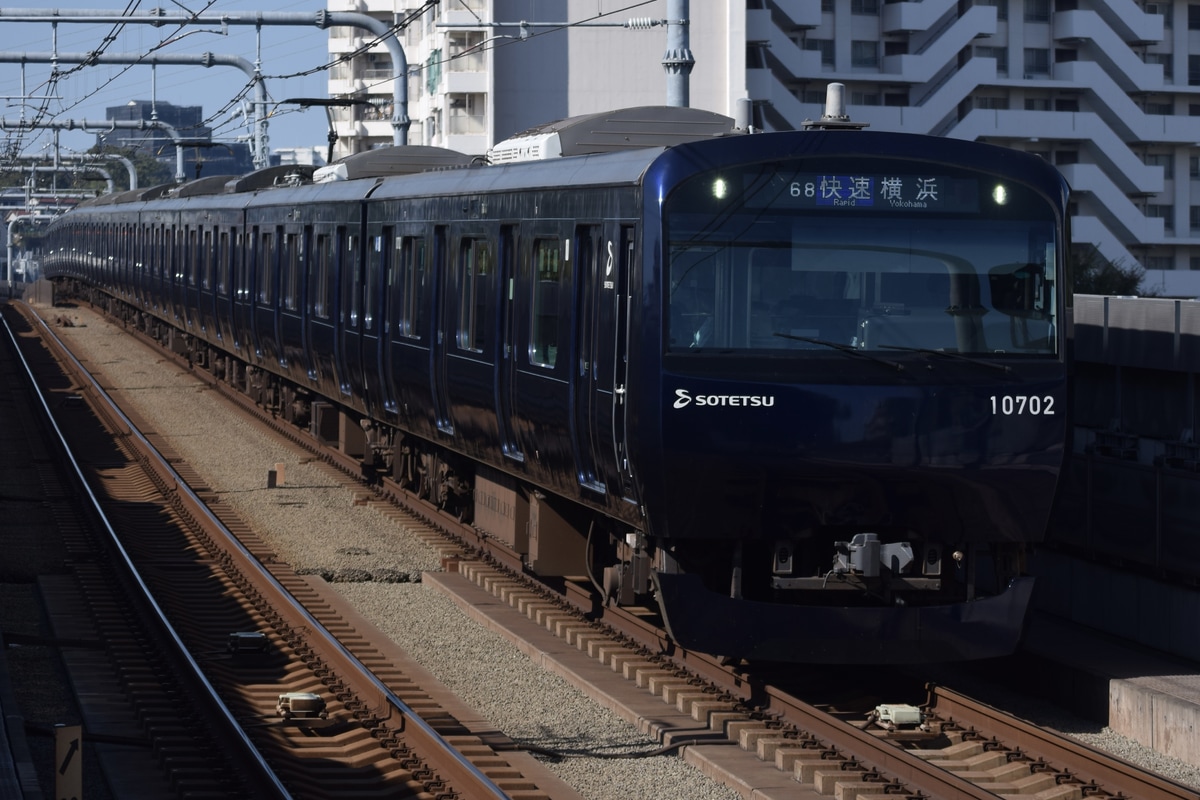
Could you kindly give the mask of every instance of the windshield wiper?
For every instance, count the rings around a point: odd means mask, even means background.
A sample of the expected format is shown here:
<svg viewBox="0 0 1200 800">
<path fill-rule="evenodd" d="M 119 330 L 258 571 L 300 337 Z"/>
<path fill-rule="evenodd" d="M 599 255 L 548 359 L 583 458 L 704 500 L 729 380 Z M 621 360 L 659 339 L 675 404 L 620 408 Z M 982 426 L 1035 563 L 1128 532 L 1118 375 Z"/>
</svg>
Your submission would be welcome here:
<svg viewBox="0 0 1200 800">
<path fill-rule="evenodd" d="M 862 358 L 868 359 L 897 371 L 903 371 L 907 368 L 902 364 L 872 355 L 852 346 L 841 343 L 820 339 L 779 332 L 774 332 L 774 336 L 823 346 Z"/>
<path fill-rule="evenodd" d="M 962 354 L 957 352 L 940 350 L 929 348 L 892 345 L 879 345 L 879 349 L 885 349 L 919 353 L 938 356 L 965 361 L 977 365 L 999 370 L 1005 373 L 1009 373 L 1013 371 L 1010 366 Z"/>
</svg>

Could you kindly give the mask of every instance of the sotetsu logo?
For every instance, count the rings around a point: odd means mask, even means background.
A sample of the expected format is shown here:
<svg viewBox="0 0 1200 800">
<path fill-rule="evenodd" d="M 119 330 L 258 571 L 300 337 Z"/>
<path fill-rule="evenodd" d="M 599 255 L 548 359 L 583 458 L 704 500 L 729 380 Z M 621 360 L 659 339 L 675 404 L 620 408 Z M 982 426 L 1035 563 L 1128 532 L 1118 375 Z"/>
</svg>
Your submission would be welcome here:
<svg viewBox="0 0 1200 800">
<path fill-rule="evenodd" d="M 690 405 L 713 407 L 772 407 L 775 403 L 775 397 L 766 395 L 736 395 L 724 394 L 720 395 L 710 394 L 692 395 L 687 389 L 675 389 L 676 398 L 673 405 L 674 409 L 681 409 Z"/>
</svg>

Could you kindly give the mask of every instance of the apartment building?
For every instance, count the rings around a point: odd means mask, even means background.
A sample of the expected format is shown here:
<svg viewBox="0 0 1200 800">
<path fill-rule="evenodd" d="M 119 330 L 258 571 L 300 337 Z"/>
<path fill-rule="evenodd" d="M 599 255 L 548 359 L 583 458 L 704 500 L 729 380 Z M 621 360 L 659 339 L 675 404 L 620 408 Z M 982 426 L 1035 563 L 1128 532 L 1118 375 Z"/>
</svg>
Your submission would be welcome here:
<svg viewBox="0 0 1200 800">
<path fill-rule="evenodd" d="M 691 0 L 689 105 L 733 116 L 740 98 L 753 101 L 755 125 L 767 130 L 792 129 L 822 113 L 826 84 L 845 83 L 851 116 L 874 128 L 983 140 L 1039 154 L 1059 167 L 1073 187 L 1073 237 L 1113 261 L 1146 269 L 1145 286 L 1166 295 L 1200 296 L 1200 2 L 1121 0 Z M 612 108 L 666 103 L 667 76 L 663 66 L 668 0 L 637 5 L 627 0 L 447 0 L 427 7 L 416 0 L 329 0 L 329 10 L 364 12 L 393 25 L 408 21 L 400 35 L 407 61 L 407 141 L 480 154 L 498 140 L 543 122 Z M 330 96 L 365 98 L 370 104 L 337 108 L 338 156 L 395 141 L 391 59 L 380 45 L 363 49 L 371 37 L 354 29 L 330 29 L 330 55 L 357 54 L 333 69 Z"/>
</svg>

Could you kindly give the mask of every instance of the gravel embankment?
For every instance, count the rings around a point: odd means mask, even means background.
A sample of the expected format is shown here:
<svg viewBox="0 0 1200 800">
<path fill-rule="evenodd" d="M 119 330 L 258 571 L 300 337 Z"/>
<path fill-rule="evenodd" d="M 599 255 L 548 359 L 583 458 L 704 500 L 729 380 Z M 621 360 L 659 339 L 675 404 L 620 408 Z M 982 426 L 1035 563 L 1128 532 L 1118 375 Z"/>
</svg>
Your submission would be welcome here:
<svg viewBox="0 0 1200 800">
<path fill-rule="evenodd" d="M 676 756 L 624 759 L 594 757 L 589 754 L 643 753 L 659 745 L 558 677 L 533 664 L 510 643 L 471 620 L 439 592 L 420 583 L 420 573 L 441 569 L 436 553 L 379 512 L 353 502 L 353 494 L 337 486 L 327 466 L 313 461 L 301 449 L 279 442 L 233 414 L 214 393 L 91 312 L 82 309 L 70 312 L 78 327 L 58 329 L 60 334 L 106 373 L 113 386 L 127 393 L 145 420 L 166 436 L 182 457 L 297 571 L 324 575 L 362 614 L 485 718 L 516 741 L 573 755 L 548 767 L 589 800 L 639 798 L 734 800 L 740 794 L 711 780 Z M 267 474 L 278 463 L 284 464 L 284 485 L 267 490 Z"/>
<path fill-rule="evenodd" d="M 537 667 L 508 642 L 482 629 L 439 593 L 418 583 L 420 572 L 440 569 L 435 553 L 369 507 L 355 506 L 349 493 L 335 487 L 324 464 L 311 463 L 300 449 L 274 441 L 231 413 L 195 379 L 163 364 L 163 359 L 131 341 L 125 333 L 84 309 L 72 313 L 82 327 L 61 329 L 63 336 L 105 370 L 113 384 L 131 393 L 144 417 L 168 435 L 175 449 L 298 571 L 322 574 L 369 619 L 486 718 L 519 742 L 581 755 L 550 767 L 587 798 L 737 798 L 737 792 L 718 785 L 676 757 L 617 760 L 587 757 L 588 753 L 644 752 L 657 745 L 561 679 Z M 1039 706 L 1026 709 L 1023 716 L 1199 790 L 1200 769 L 1171 759 L 1093 723 Z M 266 473 L 278 462 L 284 463 L 284 486 L 266 490 Z"/>
</svg>

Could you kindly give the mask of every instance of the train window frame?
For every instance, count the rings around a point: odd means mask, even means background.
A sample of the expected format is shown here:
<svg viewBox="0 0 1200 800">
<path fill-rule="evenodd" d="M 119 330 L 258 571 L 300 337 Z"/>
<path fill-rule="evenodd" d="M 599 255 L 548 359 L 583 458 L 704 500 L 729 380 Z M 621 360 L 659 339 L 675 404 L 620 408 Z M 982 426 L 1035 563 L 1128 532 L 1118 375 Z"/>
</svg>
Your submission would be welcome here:
<svg viewBox="0 0 1200 800">
<path fill-rule="evenodd" d="M 556 368 L 561 336 L 561 299 L 563 282 L 569 270 L 569 259 L 564 252 L 563 238 L 559 237 L 535 236 L 530 245 L 528 266 L 530 283 L 530 333 L 527 357 L 531 365 L 551 369 Z"/>
<path fill-rule="evenodd" d="M 457 267 L 459 300 L 455 336 L 457 346 L 461 351 L 482 354 L 485 350 L 488 310 L 495 271 L 494 255 L 491 241 L 483 237 L 470 236 L 460 239 L 459 256 Z"/>
<path fill-rule="evenodd" d="M 1055 243 L 1062 233 L 1051 203 L 1032 188 L 1014 183 L 992 187 L 985 171 L 965 166 L 944 166 L 936 178 L 925 177 L 904 159 L 883 159 L 861 168 L 857 158 L 827 167 L 831 187 L 841 173 L 889 175 L 887 189 L 929 191 L 930 208 L 868 203 L 860 210 L 855 202 L 829 203 L 814 168 L 802 160 L 782 165 L 751 162 L 727 173 L 700 173 L 674 189 L 664 204 L 664 270 L 669 291 L 663 299 L 663 352 L 723 357 L 752 353 L 767 356 L 829 357 L 834 352 L 863 351 L 898 359 L 905 352 L 945 352 L 978 358 L 1061 359 L 1059 261 Z M 710 184 L 748 187 L 742 196 L 693 191 Z M 755 254 L 783 256 L 781 263 L 755 269 Z M 784 275 L 769 293 L 758 276 Z M 927 247 L 912 244 L 915 235 L 938 243 Z M 718 207 L 721 226 L 711 224 Z"/>
</svg>

